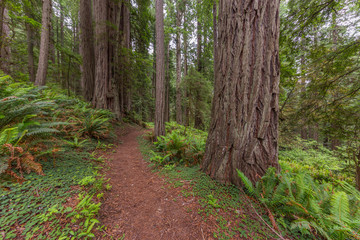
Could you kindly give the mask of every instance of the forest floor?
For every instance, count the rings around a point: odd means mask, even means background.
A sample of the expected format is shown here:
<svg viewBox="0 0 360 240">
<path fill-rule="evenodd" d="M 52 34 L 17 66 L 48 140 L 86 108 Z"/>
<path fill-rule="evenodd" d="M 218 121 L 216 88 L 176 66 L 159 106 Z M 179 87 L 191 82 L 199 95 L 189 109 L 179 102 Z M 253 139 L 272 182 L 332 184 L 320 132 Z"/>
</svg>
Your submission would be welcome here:
<svg viewBox="0 0 360 240">
<path fill-rule="evenodd" d="M 149 166 L 149 162 L 145 161 L 138 142 L 139 138 L 145 131 L 139 127 L 129 126 L 117 131 L 120 140 L 113 150 L 108 152 L 104 157 L 108 159 L 104 169 L 112 189 L 105 194 L 98 218 L 103 226 L 103 230 L 96 233 L 98 239 L 125 239 L 154 240 L 197 239 L 201 240 L 216 239 L 276 239 L 259 221 L 250 210 L 238 209 L 234 207 L 233 211 L 226 210 L 223 214 L 221 209 L 215 209 L 216 202 L 212 194 L 206 194 L 212 198 L 202 202 L 208 203 L 215 202 L 210 204 L 201 205 L 201 197 L 193 193 L 192 180 L 176 178 L 177 184 L 172 181 L 165 175 Z M 221 229 L 237 229 L 238 232 L 227 233 L 214 239 L 214 233 Z M 238 192 L 234 198 L 241 203 Z M 175 173 L 182 172 L 176 169 Z M 239 236 L 239 232 L 244 234 Z M 196 172 L 200 172 L 197 168 Z"/>
<path fill-rule="evenodd" d="M 105 234 L 98 237 L 101 239 L 139 239 L 143 240 L 150 239 L 208 239 L 211 233 L 210 228 L 210 223 L 203 222 L 201 218 L 196 212 L 192 211 L 190 213 L 185 210 L 184 206 L 196 205 L 195 199 L 190 200 L 186 199 L 178 199 L 179 193 L 179 189 L 167 187 L 166 180 L 155 173 L 148 167 L 149 163 L 145 162 L 139 148 L 137 137 L 143 134 L 143 130 L 137 127 L 129 127 L 120 133 L 124 135 L 120 139 L 122 143 L 117 146 L 115 153 L 110 153 L 106 157 L 111 160 L 107 162 L 108 171 L 106 177 L 110 179 L 109 183 L 112 185 L 112 189 L 105 194 L 103 203 L 101 209 L 99 219 L 106 229 Z"/>
</svg>

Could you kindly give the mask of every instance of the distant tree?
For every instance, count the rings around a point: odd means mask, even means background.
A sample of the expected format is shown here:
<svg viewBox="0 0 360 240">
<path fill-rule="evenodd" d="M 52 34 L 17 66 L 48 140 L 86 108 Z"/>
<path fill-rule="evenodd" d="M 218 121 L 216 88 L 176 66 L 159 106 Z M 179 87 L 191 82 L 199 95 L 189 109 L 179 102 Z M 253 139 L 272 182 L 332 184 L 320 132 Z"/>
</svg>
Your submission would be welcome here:
<svg viewBox="0 0 360 240">
<path fill-rule="evenodd" d="M 31 82 L 35 82 L 36 73 L 35 72 L 35 62 L 34 58 L 35 58 L 34 54 L 35 36 L 35 29 L 32 24 L 28 21 L 26 21 L 25 25 L 26 29 L 27 39 L 28 62 L 28 67 L 29 79 Z M 32 14 L 31 3 L 28 1 L 24 1 L 24 10 L 25 14 L 29 19 L 33 18 Z"/>
<path fill-rule="evenodd" d="M 218 58 L 216 62 L 216 69 L 215 90 L 213 102 L 212 115 L 202 168 L 213 178 L 226 183 L 241 185 L 236 169 L 241 170 L 252 182 L 256 182 L 259 178 L 265 174 L 267 167 L 278 167 L 278 101 L 280 72 L 279 55 L 279 30 L 280 26 L 279 11 L 280 0 L 245 1 L 227 0 L 219 0 L 218 48 Z"/>
<path fill-rule="evenodd" d="M 180 35 L 183 11 L 183 9 L 182 5 L 183 5 L 182 1 L 177 1 L 176 4 L 176 121 L 178 124 L 182 124 L 182 103 L 181 105 L 182 99 L 182 95 L 180 87 L 181 81 L 181 40 Z"/>
<path fill-rule="evenodd" d="M 46 81 L 48 66 L 49 51 L 50 41 L 50 30 L 51 18 L 52 4 L 51 0 L 43 0 L 42 20 L 41 37 L 40 47 L 39 62 L 36 76 L 35 85 L 40 86 L 41 86 L 45 85 Z"/>
<path fill-rule="evenodd" d="M 156 93 L 155 116 L 155 137 L 165 135 L 165 66 L 164 31 L 164 21 L 163 4 L 163 0 L 156 0 L 155 6 L 156 10 Z"/>
</svg>

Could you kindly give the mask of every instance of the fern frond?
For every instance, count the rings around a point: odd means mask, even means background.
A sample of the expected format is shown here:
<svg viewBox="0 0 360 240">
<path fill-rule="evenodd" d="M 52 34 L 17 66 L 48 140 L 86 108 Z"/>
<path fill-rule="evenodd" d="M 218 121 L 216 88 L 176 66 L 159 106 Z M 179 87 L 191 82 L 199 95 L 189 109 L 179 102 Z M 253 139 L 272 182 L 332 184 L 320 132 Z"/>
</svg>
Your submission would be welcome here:
<svg viewBox="0 0 360 240">
<path fill-rule="evenodd" d="M 341 222 L 346 223 L 350 222 L 350 216 L 349 201 L 348 197 L 346 193 L 342 191 L 338 192 L 336 192 L 333 196 L 331 200 L 331 213 L 335 219 Z"/>
<path fill-rule="evenodd" d="M 253 195 L 255 194 L 255 189 L 251 181 L 246 177 L 244 173 L 237 169 L 238 176 L 239 176 L 246 189 L 248 193 L 248 194 Z"/>
<path fill-rule="evenodd" d="M 25 136 L 44 135 L 53 133 L 59 133 L 59 131 L 55 129 L 51 128 L 44 128 L 46 127 L 42 128 L 43 127 L 39 128 L 29 129 L 29 130 L 26 134 Z"/>
</svg>

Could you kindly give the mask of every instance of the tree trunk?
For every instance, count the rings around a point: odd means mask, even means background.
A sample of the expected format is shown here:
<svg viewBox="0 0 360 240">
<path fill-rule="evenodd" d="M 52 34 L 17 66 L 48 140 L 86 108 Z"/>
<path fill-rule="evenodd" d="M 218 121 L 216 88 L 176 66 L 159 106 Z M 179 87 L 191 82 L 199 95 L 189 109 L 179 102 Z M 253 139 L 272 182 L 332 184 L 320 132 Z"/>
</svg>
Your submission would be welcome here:
<svg viewBox="0 0 360 240">
<path fill-rule="evenodd" d="M 187 52 L 188 46 L 188 36 L 186 30 L 187 20 L 186 16 L 188 15 L 186 14 L 184 14 L 184 27 L 185 31 L 183 31 L 184 47 L 184 76 L 186 77 L 188 73 L 188 56 Z M 190 111 L 186 103 L 185 105 L 184 114 L 185 118 L 184 122 L 185 126 L 189 126 L 190 120 Z M 184 13 L 186 13 L 186 4 L 187 2 L 185 0 Z M 186 90 L 185 95 L 187 99 L 189 96 L 188 92 Z"/>
<path fill-rule="evenodd" d="M 65 65 L 64 67 L 65 59 L 65 55 L 63 51 L 64 45 L 64 12 L 63 14 L 64 9 L 62 4 L 60 1 L 60 43 L 61 47 L 60 54 L 60 77 L 63 88 L 64 87 L 66 86 L 65 75 Z"/>
<path fill-rule="evenodd" d="M 10 74 L 10 59 L 11 55 L 10 40 L 10 36 L 9 19 L 8 10 L 4 5 L 2 9 L 0 9 L 2 11 L 1 22 L 1 37 L 0 42 L 1 40 L 1 45 L 0 52 L 1 50 L 0 57 L 0 68 L 4 73 L 9 74 Z"/>
<path fill-rule="evenodd" d="M 167 42 L 166 53 L 166 69 L 165 88 L 165 122 L 169 122 L 170 120 L 170 81 L 170 41 Z"/>
<path fill-rule="evenodd" d="M 29 79 L 31 82 L 35 82 L 35 78 L 34 51 L 34 37 L 35 39 L 34 33 L 34 29 L 30 23 L 27 23 L 25 24 L 27 36 L 27 40 L 28 60 L 28 65 Z M 29 8 L 29 6 L 25 6 L 25 13 L 28 18 L 32 18 L 31 11 Z"/>
<path fill-rule="evenodd" d="M 202 61 L 201 57 L 202 53 L 202 28 L 200 16 L 201 14 L 201 1 L 199 0 L 197 0 L 197 70 L 200 72 L 202 72 L 203 68 L 202 67 Z M 197 107 L 195 107 L 194 120 L 194 127 L 198 129 L 203 129 L 204 126 L 202 116 L 201 109 L 200 109 Z M 196 98 L 199 98 L 200 91 L 198 88 Z"/>
<path fill-rule="evenodd" d="M 217 0 L 214 0 L 213 3 L 213 49 L 214 67 L 214 79 L 216 79 L 216 70 L 215 72 L 216 66 L 216 62 L 218 61 L 217 56 L 217 36 L 218 38 L 217 29 Z"/>
<path fill-rule="evenodd" d="M 85 100 L 91 102 L 94 94 L 95 70 L 95 58 L 93 34 L 92 16 L 91 1 L 87 0 L 80 0 L 80 53 L 82 57 L 82 61 L 81 72 L 82 72 L 81 81 L 82 93 Z"/>
<path fill-rule="evenodd" d="M 35 85 L 40 86 L 44 86 L 46 82 L 47 73 L 48 65 L 50 39 L 50 35 L 51 13 L 51 0 L 43 0 L 42 20 L 42 24 L 41 39 L 40 45 L 39 62 L 36 76 Z"/>
<path fill-rule="evenodd" d="M 165 55 L 164 50 L 164 21 L 163 4 L 163 0 L 156 0 L 156 6 L 155 4 L 156 12 L 156 93 L 155 116 L 155 137 L 162 136 L 160 135 L 165 135 L 165 87 L 164 83 L 165 73 L 164 59 Z"/>
<path fill-rule="evenodd" d="M 219 0 L 218 53 L 219 58 L 216 65 L 217 76 L 215 80 L 216 85 L 213 102 L 212 116 L 204 159 L 202 163 L 202 169 L 220 182 L 241 185 L 236 169 L 241 170 L 253 183 L 266 173 L 267 168 L 272 167 L 279 169 L 278 158 L 278 118 L 279 70 L 279 0 L 250 1 Z"/>
<path fill-rule="evenodd" d="M 179 1 L 175 4 L 177 4 L 176 9 L 177 13 L 176 14 L 176 121 L 178 124 L 182 124 L 182 100 L 180 84 L 181 84 L 181 44 L 180 31 L 182 14 L 180 8 L 180 1 Z"/>
<path fill-rule="evenodd" d="M 124 112 L 130 113 L 131 109 L 131 85 L 129 75 L 128 67 L 130 63 L 129 62 L 129 58 L 128 51 L 122 51 L 122 77 L 121 81 L 123 82 L 124 88 L 122 94 L 123 94 L 124 106 Z M 122 3 L 122 27 L 120 30 L 122 33 L 122 48 L 126 50 L 129 50 L 131 45 L 130 38 L 130 7 L 129 9 L 130 4 L 131 4 L 129 0 L 124 0 Z"/>
<path fill-rule="evenodd" d="M 360 147 L 358 150 L 357 157 L 354 153 L 354 157 L 356 168 L 356 185 L 358 190 L 360 191 Z"/>
<path fill-rule="evenodd" d="M 95 32 L 96 39 L 95 46 L 95 57 L 96 61 L 95 70 L 95 85 L 93 101 L 93 105 L 97 108 L 107 109 L 107 95 L 109 87 L 109 55 L 108 32 L 107 26 L 108 6 L 108 0 L 94 0 L 94 4 L 95 22 L 96 23 Z"/>
</svg>

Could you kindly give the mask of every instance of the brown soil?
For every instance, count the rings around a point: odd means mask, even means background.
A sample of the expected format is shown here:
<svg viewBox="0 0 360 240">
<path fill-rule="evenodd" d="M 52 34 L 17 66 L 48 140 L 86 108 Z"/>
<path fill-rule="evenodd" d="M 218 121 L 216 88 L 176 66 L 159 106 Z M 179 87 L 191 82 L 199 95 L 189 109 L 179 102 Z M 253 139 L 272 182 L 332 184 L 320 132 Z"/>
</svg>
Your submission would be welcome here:
<svg viewBox="0 0 360 240">
<path fill-rule="evenodd" d="M 153 240 L 198 239 L 200 240 L 211 239 L 211 225 L 215 223 L 205 223 L 197 213 L 196 208 L 196 200 L 181 197 L 178 189 L 168 187 L 165 179 L 152 172 L 143 158 L 138 147 L 137 137 L 144 132 L 140 129 L 131 126 L 126 134 L 120 138 L 123 143 L 117 146 L 116 153 L 108 154 L 107 158 L 110 159 L 108 166 L 107 177 L 112 179 L 108 182 L 112 185 L 112 189 L 105 194 L 105 199 L 102 206 L 99 219 L 105 227 L 105 231 L 98 233 L 97 239 L 126 239 Z"/>
</svg>

